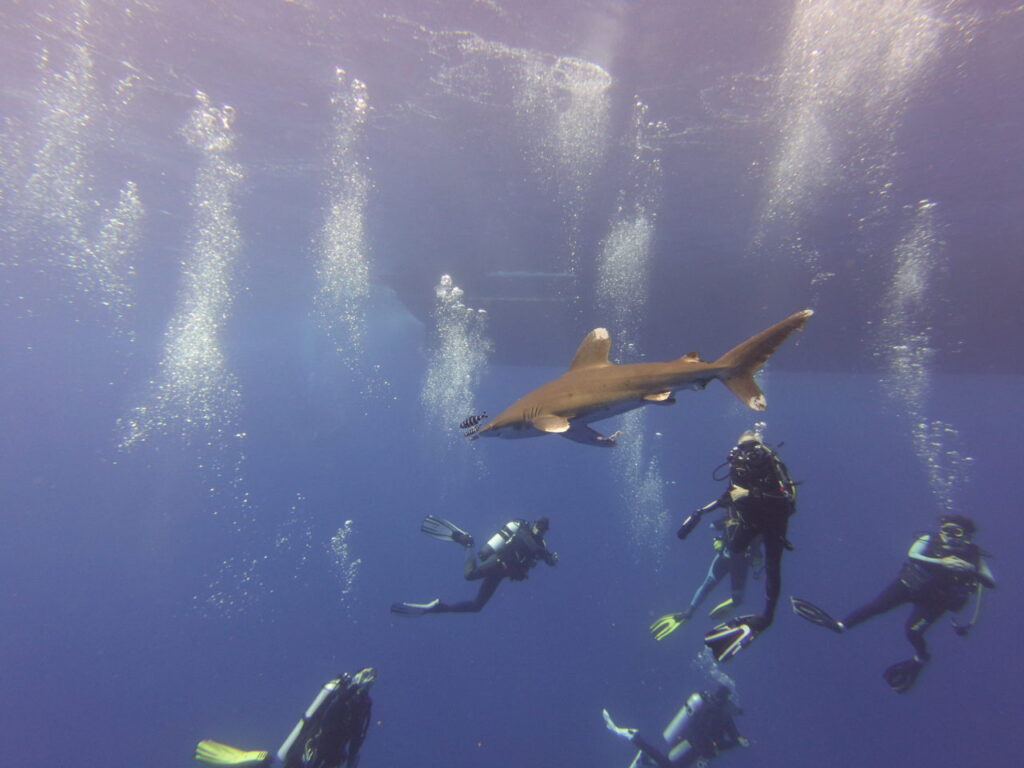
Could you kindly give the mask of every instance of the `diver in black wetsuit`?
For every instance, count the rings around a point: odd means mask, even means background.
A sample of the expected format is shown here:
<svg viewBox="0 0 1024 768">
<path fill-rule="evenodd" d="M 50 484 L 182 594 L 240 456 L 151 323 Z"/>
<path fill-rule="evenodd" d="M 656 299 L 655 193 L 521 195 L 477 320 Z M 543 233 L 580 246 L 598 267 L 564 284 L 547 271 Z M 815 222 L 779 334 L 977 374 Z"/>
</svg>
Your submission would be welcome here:
<svg viewBox="0 0 1024 768">
<path fill-rule="evenodd" d="M 719 685 L 714 692 L 704 691 L 691 694 L 687 701 L 663 731 L 663 738 L 666 743 L 666 751 L 650 743 L 633 728 L 622 728 L 616 725 L 607 710 L 603 710 L 603 716 L 608 729 L 622 738 L 630 741 L 639 751 L 629 768 L 688 768 L 692 766 L 704 766 L 723 751 L 739 746 L 748 747 L 749 741 L 740 735 L 734 719 L 741 711 L 730 699 L 732 692 L 727 685 Z"/>
<path fill-rule="evenodd" d="M 977 528 L 973 520 L 961 515 L 940 516 L 938 532 L 921 534 L 913 543 L 897 578 L 869 603 L 856 609 L 840 622 L 818 607 L 798 598 L 791 598 L 794 612 L 813 623 L 840 633 L 908 602 L 914 605 L 906 624 L 906 636 L 916 653 L 912 659 L 895 664 L 886 670 L 885 679 L 898 694 L 910 689 L 924 665 L 930 658 L 923 635 L 944 613 L 962 611 L 973 593 L 979 602 L 982 588 L 995 589 L 996 583 L 982 551 L 973 541 Z M 966 635 L 977 616 L 978 602 L 975 615 L 969 625 L 953 624 L 958 634 Z"/>
<path fill-rule="evenodd" d="M 210 740 L 203 740 L 196 747 L 195 758 L 206 765 L 255 768 L 356 768 L 370 722 L 372 703 L 369 690 L 376 677 L 376 669 L 366 668 L 353 675 L 344 674 L 326 683 L 277 752 L 242 750 Z"/>
<path fill-rule="evenodd" d="M 728 507 L 730 521 L 735 527 L 723 552 L 730 557 L 742 557 L 755 539 L 760 536 L 764 546 L 766 604 L 761 614 L 741 616 L 719 625 L 705 636 L 705 641 L 720 662 L 730 659 L 772 623 L 781 588 L 781 561 L 784 550 L 791 548 L 787 536 L 789 518 L 795 511 L 796 485 L 777 453 L 766 445 L 756 431 L 748 430 L 743 433 L 727 458 L 730 485 L 716 504 Z"/>
<path fill-rule="evenodd" d="M 548 518 L 541 517 L 531 524 L 524 520 L 510 520 L 498 530 L 478 552 L 470 554 L 465 564 L 465 580 L 482 582 L 474 599 L 451 604 L 445 603 L 438 598 L 426 603 L 401 602 L 392 604 L 391 612 L 406 616 L 415 616 L 427 613 L 462 612 L 479 612 L 491 598 L 503 579 L 508 578 L 514 581 L 526 580 L 530 570 L 541 560 L 551 566 L 557 565 L 558 555 L 547 548 L 544 537 L 549 528 Z M 423 532 L 440 539 L 453 541 L 470 550 L 474 545 L 473 537 L 452 522 L 428 515 L 420 528 Z"/>
</svg>

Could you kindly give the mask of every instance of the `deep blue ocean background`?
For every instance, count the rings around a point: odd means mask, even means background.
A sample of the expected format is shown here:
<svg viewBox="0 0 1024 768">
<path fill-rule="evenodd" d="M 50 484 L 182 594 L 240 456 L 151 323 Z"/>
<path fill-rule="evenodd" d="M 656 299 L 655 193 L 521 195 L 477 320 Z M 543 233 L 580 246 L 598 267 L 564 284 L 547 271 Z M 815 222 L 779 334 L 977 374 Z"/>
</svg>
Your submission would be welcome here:
<svg viewBox="0 0 1024 768">
<path fill-rule="evenodd" d="M 275 750 L 326 679 L 375 665 L 374 714 L 362 766 L 627 766 L 633 752 L 603 729 L 601 709 L 655 737 L 690 693 L 726 675 L 735 685 L 751 747 L 721 757 L 724 767 L 1015 765 L 1024 749 L 1019 485 L 1024 404 L 1021 291 L 1024 281 L 1024 9 L 1009 0 L 789 0 L 700 2 L 600 0 L 162 1 L 28 0 L 0 5 L 0 232 L 0 490 L 0 741 L 8 765 L 185 767 L 199 738 Z M 659 644 L 646 629 L 656 617 L 685 607 L 713 556 L 707 528 L 680 543 L 673 533 L 685 515 L 723 491 L 711 475 L 741 431 L 760 420 L 802 487 L 783 566 L 784 595 L 774 626 L 734 661 L 717 668 L 702 650 L 703 614 Z M 467 415 L 500 408 L 563 371 L 591 327 L 609 328 L 616 362 L 672 359 L 697 348 L 707 360 L 805 306 L 816 313 L 759 375 L 770 405 L 764 415 L 747 410 L 720 384 L 595 426 L 624 432 L 616 450 L 598 450 L 559 438 L 465 442 L 456 426 Z M 788 612 L 790 593 L 842 614 L 872 597 L 894 577 L 914 536 L 949 510 L 974 517 L 999 584 L 966 641 L 941 620 L 927 636 L 935 659 L 906 697 L 888 691 L 881 670 L 909 656 L 900 609 L 841 637 L 813 629 Z M 559 564 L 502 587 L 480 615 L 392 617 L 391 601 L 470 598 L 459 550 L 418 533 L 426 513 L 459 521 L 482 541 L 509 518 L 548 515 Z M 760 606 L 764 581 L 753 581 L 747 604 Z"/>
</svg>

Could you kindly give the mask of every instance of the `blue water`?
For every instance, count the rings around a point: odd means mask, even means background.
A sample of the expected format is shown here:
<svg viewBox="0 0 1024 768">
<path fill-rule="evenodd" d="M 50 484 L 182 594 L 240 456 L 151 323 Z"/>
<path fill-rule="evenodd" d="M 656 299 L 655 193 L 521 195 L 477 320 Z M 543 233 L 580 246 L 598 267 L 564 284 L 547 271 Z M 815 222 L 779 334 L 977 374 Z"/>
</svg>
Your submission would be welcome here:
<svg viewBox="0 0 1024 768">
<path fill-rule="evenodd" d="M 1020 244 L 1024 14 L 1012 3 L 826 0 L 796 3 L 555 3 L 103 2 L 16 3 L 0 11 L 3 128 L 0 281 L 0 428 L 4 521 L 0 544 L 0 743 L 10 765 L 188 767 L 198 739 L 275 750 L 323 682 L 340 672 L 379 668 L 363 766 L 627 766 L 633 752 L 605 731 L 600 711 L 655 736 L 690 694 L 724 673 L 734 681 L 751 747 L 722 756 L 722 766 L 960 766 L 1013 764 L 1023 749 L 1019 602 L 1018 425 L 1024 422 Z M 610 328 L 617 362 L 669 359 L 697 349 L 708 359 L 804 306 L 816 314 L 759 375 L 770 409 L 755 415 L 718 384 L 679 394 L 677 405 L 595 424 L 604 433 L 625 429 L 617 450 L 598 450 L 557 438 L 466 443 L 454 427 L 468 414 L 499 409 L 563 371 L 591 327 Z M 682 518 L 723 491 L 711 475 L 739 434 L 760 419 L 801 486 L 776 623 L 738 658 L 716 669 L 702 649 L 703 616 L 657 644 L 646 629 L 655 618 L 685 607 L 712 559 L 710 530 L 675 539 Z M 838 638 L 792 617 L 785 597 L 796 593 L 841 615 L 874 596 L 896 573 L 913 538 L 949 510 L 974 517 L 999 585 L 966 640 L 940 621 L 927 636 L 934 659 L 908 696 L 890 693 L 880 672 L 908 655 L 901 609 Z M 549 516 L 557 568 L 539 565 L 524 583 L 505 583 L 480 615 L 394 618 L 391 601 L 471 598 L 459 550 L 418 533 L 426 513 L 454 519 L 482 540 L 509 518 Z M 747 604 L 759 607 L 763 581 L 752 581 Z"/>
</svg>

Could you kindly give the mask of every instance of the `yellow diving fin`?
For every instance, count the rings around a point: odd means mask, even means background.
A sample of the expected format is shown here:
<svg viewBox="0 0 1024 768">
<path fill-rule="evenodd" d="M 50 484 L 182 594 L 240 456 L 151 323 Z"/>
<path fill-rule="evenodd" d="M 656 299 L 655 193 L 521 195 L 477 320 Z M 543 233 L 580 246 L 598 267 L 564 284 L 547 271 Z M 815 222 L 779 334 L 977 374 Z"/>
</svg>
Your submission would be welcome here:
<svg viewBox="0 0 1024 768">
<path fill-rule="evenodd" d="M 208 765 L 219 766 L 240 766 L 253 767 L 266 765 L 268 760 L 268 751 L 246 751 L 211 740 L 201 740 L 197 746 L 195 752 L 195 759 Z"/>
<path fill-rule="evenodd" d="M 716 618 L 724 615 L 731 611 L 734 607 L 734 599 L 731 596 L 714 607 L 709 613 L 709 617 Z"/>
<path fill-rule="evenodd" d="M 659 618 L 650 626 L 650 630 L 655 640 L 659 641 L 662 640 L 671 634 L 689 618 L 683 613 L 671 613 Z"/>
</svg>

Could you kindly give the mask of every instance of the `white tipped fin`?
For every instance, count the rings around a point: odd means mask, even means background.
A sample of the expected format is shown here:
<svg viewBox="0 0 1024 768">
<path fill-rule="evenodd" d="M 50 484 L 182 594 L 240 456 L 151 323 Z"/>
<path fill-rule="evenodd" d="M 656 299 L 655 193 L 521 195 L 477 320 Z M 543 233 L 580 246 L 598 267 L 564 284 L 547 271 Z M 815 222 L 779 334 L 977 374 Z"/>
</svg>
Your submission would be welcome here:
<svg viewBox="0 0 1024 768">
<path fill-rule="evenodd" d="M 570 424 L 567 418 L 555 415 L 544 415 L 534 418 L 531 422 L 532 426 L 540 431 L 547 433 L 562 433 L 567 432 L 570 428 Z"/>
<path fill-rule="evenodd" d="M 569 370 L 598 366 L 610 365 L 609 356 L 611 344 L 611 337 L 606 328 L 596 328 L 585 337 L 579 346 L 570 365 Z"/>
</svg>

